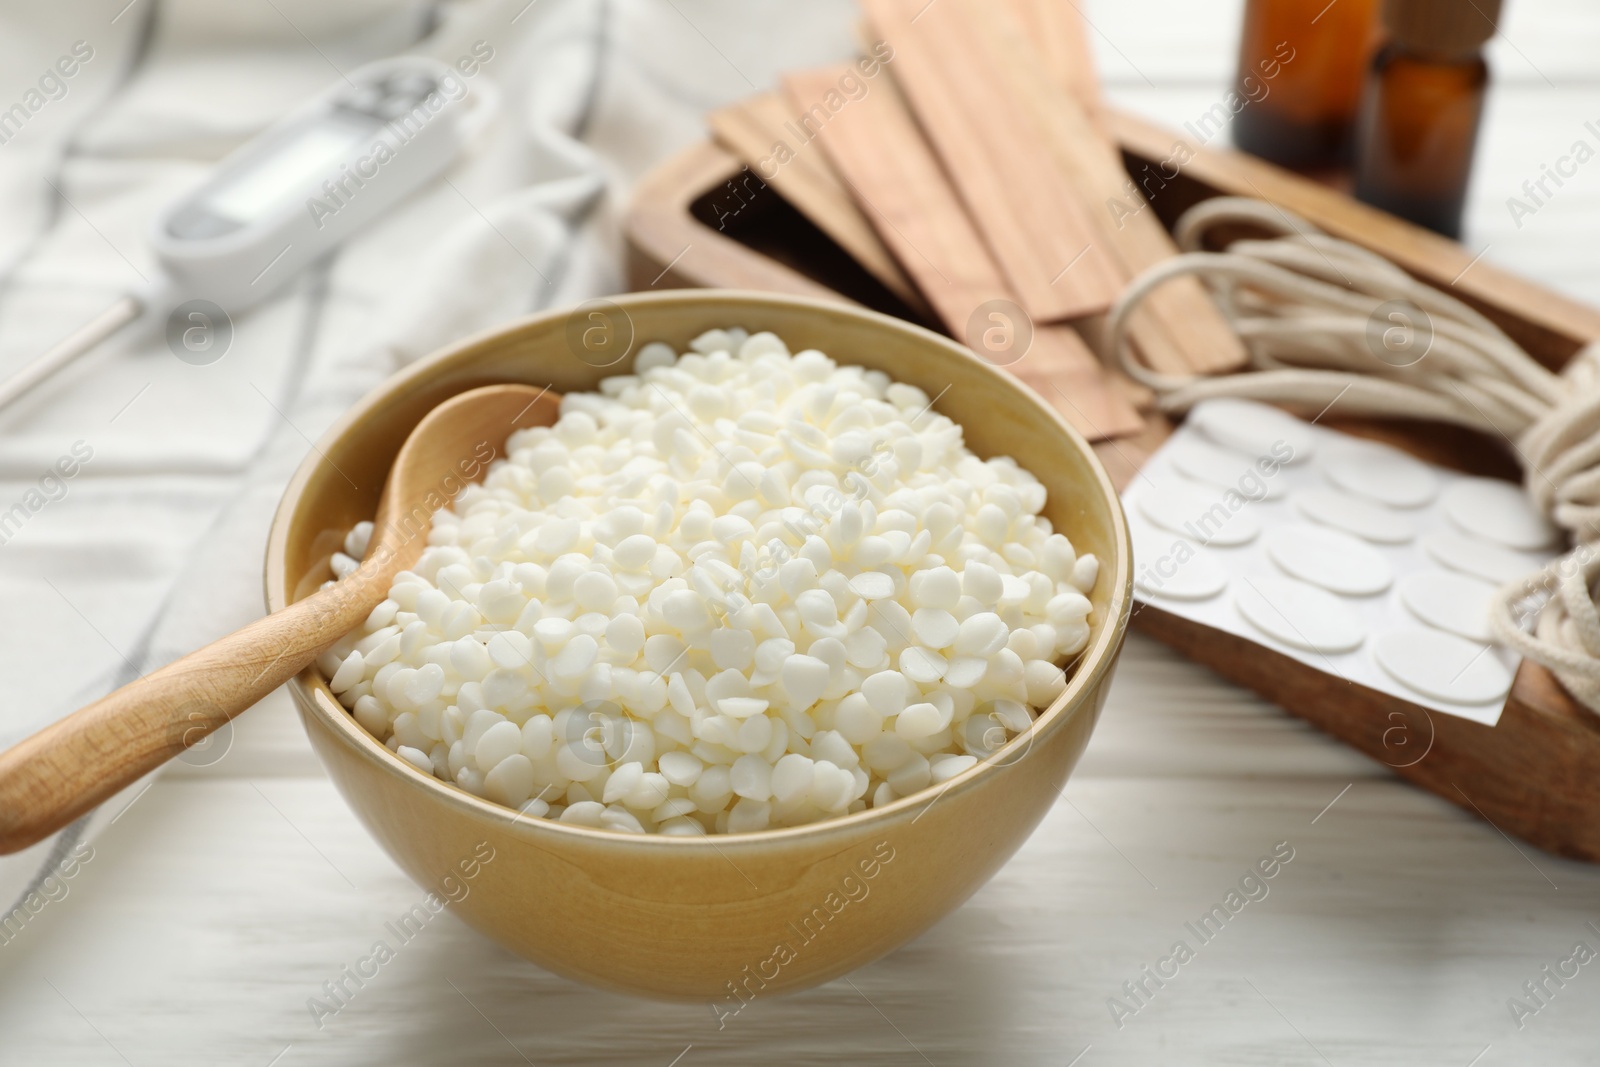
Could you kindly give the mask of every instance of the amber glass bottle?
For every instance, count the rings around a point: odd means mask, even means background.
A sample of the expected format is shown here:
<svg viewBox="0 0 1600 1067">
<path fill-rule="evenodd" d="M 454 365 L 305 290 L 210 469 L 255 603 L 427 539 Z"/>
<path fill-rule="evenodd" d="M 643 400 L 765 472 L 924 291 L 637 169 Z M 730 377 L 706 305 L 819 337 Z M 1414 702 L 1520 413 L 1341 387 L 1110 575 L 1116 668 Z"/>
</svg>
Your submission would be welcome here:
<svg viewBox="0 0 1600 1067">
<path fill-rule="evenodd" d="M 1357 130 L 1355 193 L 1359 199 L 1450 237 L 1458 237 L 1489 72 L 1480 49 L 1494 35 L 1500 0 L 1385 0 L 1382 15 L 1386 38 L 1368 73 Z"/>
<path fill-rule="evenodd" d="M 1377 0 L 1340 0 L 1327 6 L 1307 0 L 1247 0 L 1235 87 L 1233 135 L 1235 143 L 1246 151 L 1284 165 L 1304 169 L 1324 168 L 1347 163 L 1363 78 L 1374 40 Z"/>
</svg>

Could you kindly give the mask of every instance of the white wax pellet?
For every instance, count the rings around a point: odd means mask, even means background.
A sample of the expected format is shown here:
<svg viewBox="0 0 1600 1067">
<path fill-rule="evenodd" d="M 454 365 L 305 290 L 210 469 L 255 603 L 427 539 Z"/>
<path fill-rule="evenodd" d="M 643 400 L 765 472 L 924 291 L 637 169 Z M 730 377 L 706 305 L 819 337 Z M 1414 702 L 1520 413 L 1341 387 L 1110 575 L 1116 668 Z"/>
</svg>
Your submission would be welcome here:
<svg viewBox="0 0 1600 1067">
<path fill-rule="evenodd" d="M 991 607 L 998 603 L 1002 590 L 999 573 L 992 567 L 987 564 L 975 560 L 968 563 L 962 573 L 962 591 L 964 595 L 969 596 L 985 607 Z M 1066 565 L 1070 572 L 1071 560 Z"/>
<path fill-rule="evenodd" d="M 609 610 L 615 601 L 618 593 L 616 582 L 608 575 L 598 571 L 591 571 L 582 575 L 574 582 L 573 597 L 581 609 L 592 611 Z"/>
<path fill-rule="evenodd" d="M 644 767 L 638 763 L 624 763 L 615 768 L 606 783 L 601 800 L 607 804 L 613 804 L 624 798 L 643 781 Z"/>
<path fill-rule="evenodd" d="M 904 739 L 893 733 L 882 733 L 862 745 L 862 757 L 868 767 L 881 775 L 895 769 L 911 758 L 914 753 L 910 746 Z"/>
<path fill-rule="evenodd" d="M 888 670 L 873 674 L 862 682 L 861 692 L 872 708 L 885 718 L 903 711 L 910 699 L 912 688 L 900 671 Z"/>
<path fill-rule="evenodd" d="M 498 723 L 505 721 L 505 717 L 497 712 L 489 709 L 481 709 L 474 712 L 469 716 L 464 730 L 462 739 L 469 751 L 474 749 L 481 738 L 490 727 Z"/>
<path fill-rule="evenodd" d="M 532 763 L 525 755 L 514 753 L 493 766 L 484 776 L 484 792 L 488 798 L 510 807 L 517 807 L 529 799 L 534 787 L 535 771 Z"/>
<path fill-rule="evenodd" d="M 631 658 L 637 655 L 645 646 L 646 632 L 643 623 L 638 616 L 630 613 L 623 613 L 611 619 L 606 628 L 605 635 L 607 645 L 621 655 Z"/>
<path fill-rule="evenodd" d="M 980 681 L 987 669 L 987 661 L 983 656 L 954 656 L 948 661 L 943 677 L 945 684 L 956 690 L 969 689 Z"/>
<path fill-rule="evenodd" d="M 894 595 L 895 587 L 894 580 L 887 574 L 879 571 L 867 570 L 850 579 L 850 588 L 856 595 L 868 600 L 882 599 Z"/>
<path fill-rule="evenodd" d="M 941 608 L 919 608 L 913 615 L 912 624 L 914 637 L 926 647 L 934 649 L 948 648 L 955 640 L 959 629 L 959 623 L 949 611 Z"/>
<path fill-rule="evenodd" d="M 1086 553 L 1078 557 L 1073 566 L 1071 578 L 1071 583 L 1083 593 L 1087 594 L 1091 592 L 1096 584 L 1099 572 L 1099 560 L 1095 555 Z"/>
<path fill-rule="evenodd" d="M 856 745 L 864 744 L 880 734 L 882 730 L 884 718 L 869 702 L 862 693 L 851 693 L 841 700 L 835 711 L 834 719 L 835 729 L 849 742 Z"/>
<path fill-rule="evenodd" d="M 527 636 L 514 630 L 497 632 L 490 639 L 486 647 L 489 657 L 495 665 L 504 668 L 515 669 L 531 663 L 533 654 L 532 643 Z"/>
<path fill-rule="evenodd" d="M 494 666 L 487 648 L 473 637 L 464 637 L 451 643 L 449 657 L 451 666 L 458 676 L 469 681 L 481 680 Z"/>
<path fill-rule="evenodd" d="M 692 814 L 698 808 L 694 801 L 686 797 L 673 797 L 664 801 L 651 811 L 650 817 L 659 824 L 669 822 Z M 662 832 L 661 828 L 658 824 L 658 832 Z"/>
<path fill-rule="evenodd" d="M 501 721 L 486 729 L 473 748 L 473 756 L 480 768 L 487 770 L 520 750 L 522 737 L 520 728 L 514 723 L 509 721 Z"/>
<path fill-rule="evenodd" d="M 854 785 L 854 779 L 850 772 L 833 764 L 825 762 L 814 764 L 812 786 L 809 794 L 811 802 L 824 811 L 840 811 L 849 803 Z"/>
<path fill-rule="evenodd" d="M 790 699 L 791 706 L 798 710 L 804 710 L 821 697 L 829 682 L 831 675 L 828 663 L 809 655 L 797 655 L 788 658 L 781 669 L 783 687 Z"/>
<path fill-rule="evenodd" d="M 751 754 L 741 756 L 735 761 L 730 769 L 730 782 L 733 792 L 739 796 L 754 800 L 763 801 L 771 797 L 771 780 L 773 767 L 758 755 Z"/>
<path fill-rule="evenodd" d="M 670 784 L 682 786 L 690 786 L 699 778 L 703 768 L 702 762 L 690 753 L 679 751 L 662 754 L 659 760 L 660 771 Z"/>
<path fill-rule="evenodd" d="M 344 552 L 355 559 L 360 560 L 364 557 L 370 544 L 371 535 L 374 531 L 374 524 L 369 521 L 363 521 L 355 524 L 348 533 L 343 543 Z"/>
<path fill-rule="evenodd" d="M 814 781 L 814 761 L 807 756 L 797 753 L 789 753 L 782 757 L 773 768 L 771 779 L 772 797 L 782 805 L 808 796 Z"/>
<path fill-rule="evenodd" d="M 550 674 L 558 678 L 575 678 L 583 674 L 593 663 L 598 650 L 598 645 L 594 638 L 584 634 L 578 634 L 571 639 L 549 663 Z"/>
<path fill-rule="evenodd" d="M 329 687 L 335 694 L 341 694 L 350 689 L 363 678 L 366 663 L 360 651 L 352 651 L 329 680 Z"/>
<path fill-rule="evenodd" d="M 936 608 L 952 611 L 958 604 L 961 594 L 960 578 L 950 568 L 941 566 L 913 573 L 910 582 L 910 595 L 912 604 L 920 608 Z"/>
<path fill-rule="evenodd" d="M 534 626 L 534 636 L 550 651 L 555 651 L 564 645 L 573 634 L 574 628 L 570 620 L 557 617 L 541 618 Z"/>
<path fill-rule="evenodd" d="M 767 829 L 770 823 L 771 809 L 768 803 L 745 797 L 735 804 L 729 814 L 727 829 L 728 833 L 737 833 L 754 832 Z"/>
<path fill-rule="evenodd" d="M 843 735 L 836 731 L 820 731 L 813 737 L 811 745 L 812 755 L 819 760 L 825 760 L 837 766 L 848 768 L 853 768 L 860 762 L 860 758 L 853 746 Z"/>
<path fill-rule="evenodd" d="M 1029 703 L 1037 707 L 1046 707 L 1062 693 L 1067 685 L 1064 671 L 1049 661 L 1036 659 L 1025 663 L 1024 681 Z"/>
<path fill-rule="evenodd" d="M 753 665 L 756 644 L 754 635 L 748 631 L 724 628 L 712 632 L 709 641 L 709 648 L 713 662 L 718 668 L 746 671 Z"/>
<path fill-rule="evenodd" d="M 925 686 L 935 683 L 944 675 L 948 665 L 945 658 L 932 650 L 917 646 L 911 646 L 902 651 L 898 663 L 901 673 L 912 682 Z"/>
<path fill-rule="evenodd" d="M 925 788 L 931 783 L 931 770 L 927 758 L 920 753 L 912 752 L 907 760 L 888 774 L 887 781 L 897 795 L 906 796 Z"/>
<path fill-rule="evenodd" d="M 598 801 L 584 801 L 568 805 L 559 818 L 560 822 L 572 824 L 599 828 L 606 807 Z"/>
<path fill-rule="evenodd" d="M 895 732 L 903 738 L 912 741 L 933 735 L 948 725 L 949 718 L 941 713 L 940 709 L 932 703 L 920 702 L 909 706 L 895 718 Z"/>
<path fill-rule="evenodd" d="M 531 759 L 543 760 L 550 752 L 553 742 L 553 721 L 549 715 L 538 714 L 530 717 L 524 724 L 521 731 L 522 741 L 521 745 L 523 753 Z"/>
<path fill-rule="evenodd" d="M 953 647 L 956 654 L 983 657 L 992 656 L 1004 647 L 1009 630 L 1000 616 L 992 612 L 979 612 L 961 622 Z"/>
<path fill-rule="evenodd" d="M 976 765 L 978 761 L 974 755 L 946 755 L 930 761 L 930 777 L 933 784 L 943 784 Z"/>
<path fill-rule="evenodd" d="M 657 543 L 649 534 L 637 533 L 625 538 L 617 544 L 613 550 L 613 559 L 617 565 L 625 570 L 634 571 L 643 569 L 655 558 Z"/>
</svg>

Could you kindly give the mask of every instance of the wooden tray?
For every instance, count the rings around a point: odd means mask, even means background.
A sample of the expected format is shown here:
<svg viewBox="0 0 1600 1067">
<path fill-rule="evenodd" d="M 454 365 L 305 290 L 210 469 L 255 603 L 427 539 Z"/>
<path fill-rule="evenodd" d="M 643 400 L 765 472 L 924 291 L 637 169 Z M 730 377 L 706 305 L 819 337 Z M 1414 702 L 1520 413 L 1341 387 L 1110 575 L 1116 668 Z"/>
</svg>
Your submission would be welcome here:
<svg viewBox="0 0 1600 1067">
<path fill-rule="evenodd" d="M 1440 713 L 1328 675 L 1245 639 L 1145 606 L 1136 609 L 1133 625 L 1394 769 L 1397 773 L 1489 821 L 1498 828 L 1555 853 L 1600 863 L 1600 718 L 1575 704 L 1546 670 L 1528 662 L 1521 666 L 1499 723 L 1494 728 Z M 734 157 L 714 143 L 704 141 L 666 162 L 641 181 L 625 222 L 629 277 L 634 288 L 735 287 L 844 298 L 930 326 Z M 1187 143 L 1192 158 L 1174 179 L 1163 180 L 1156 168 L 1186 139 L 1136 117 L 1107 108 L 1106 116 L 1131 174 L 1147 186 L 1154 209 L 1168 228 L 1190 205 L 1217 195 L 1253 196 L 1279 205 L 1322 229 L 1382 254 L 1422 280 L 1451 291 L 1489 317 L 1544 364 L 1557 369 L 1600 332 L 1600 312 L 1484 263 L 1465 248 L 1251 156 Z M 1323 420 L 1342 430 L 1387 441 L 1429 460 L 1473 473 L 1516 479 L 1519 471 L 1504 442 L 1439 424 L 1338 420 Z M 1162 417 L 1152 414 L 1142 435 L 1099 443 L 1095 450 L 1121 486 L 1171 430 Z"/>
</svg>

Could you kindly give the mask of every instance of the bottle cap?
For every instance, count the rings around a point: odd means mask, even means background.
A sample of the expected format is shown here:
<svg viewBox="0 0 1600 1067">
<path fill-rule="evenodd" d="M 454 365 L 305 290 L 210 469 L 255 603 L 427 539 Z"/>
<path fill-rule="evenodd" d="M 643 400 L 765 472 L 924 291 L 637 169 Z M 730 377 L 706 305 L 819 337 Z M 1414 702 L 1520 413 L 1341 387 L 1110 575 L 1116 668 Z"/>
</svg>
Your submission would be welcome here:
<svg viewBox="0 0 1600 1067">
<path fill-rule="evenodd" d="M 1502 0 L 1384 0 L 1382 22 L 1391 40 L 1407 48 L 1448 56 L 1459 56 L 1473 53 L 1494 36 Z"/>
</svg>

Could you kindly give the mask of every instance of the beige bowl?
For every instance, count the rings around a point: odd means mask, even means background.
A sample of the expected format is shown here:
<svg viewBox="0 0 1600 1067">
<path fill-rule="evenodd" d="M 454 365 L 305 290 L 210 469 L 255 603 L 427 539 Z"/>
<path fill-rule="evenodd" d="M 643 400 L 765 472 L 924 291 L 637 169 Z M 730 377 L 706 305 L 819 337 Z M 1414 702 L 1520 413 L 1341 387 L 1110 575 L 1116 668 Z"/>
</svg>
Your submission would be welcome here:
<svg viewBox="0 0 1600 1067">
<path fill-rule="evenodd" d="M 1129 537 L 1114 489 L 1086 442 L 1028 390 L 948 339 L 891 318 L 833 303 L 747 292 L 699 290 L 619 296 L 606 305 L 535 316 L 457 344 L 402 371 L 361 401 L 323 438 L 289 485 L 271 530 L 266 562 L 267 604 L 276 610 L 327 578 L 327 559 L 352 524 L 373 515 L 382 480 L 402 440 L 427 410 L 452 394 L 486 383 L 515 381 L 579 392 L 631 367 L 631 356 L 602 368 L 628 342 L 664 341 L 680 350 L 706 329 L 734 325 L 775 332 L 795 350 L 817 347 L 841 363 L 880 369 L 937 397 L 936 408 L 965 427 L 967 445 L 980 456 L 1012 455 L 1047 487 L 1046 516 L 1079 549 L 1103 561 L 1092 599 L 1092 636 L 1063 694 L 1005 749 L 948 783 L 886 806 L 803 827 L 694 839 L 625 835 L 525 817 L 415 770 L 366 733 L 338 703 L 317 671 L 309 669 L 290 685 L 312 744 L 348 803 L 400 866 L 484 934 L 551 971 L 604 988 L 657 997 L 709 1000 L 722 1014 L 755 997 L 816 985 L 867 964 L 921 933 L 968 898 L 1012 855 L 1055 801 L 1096 723 L 1124 632 L 1131 588 Z"/>
</svg>

